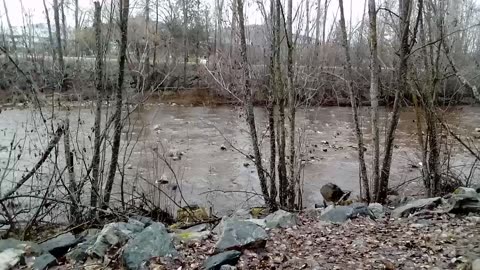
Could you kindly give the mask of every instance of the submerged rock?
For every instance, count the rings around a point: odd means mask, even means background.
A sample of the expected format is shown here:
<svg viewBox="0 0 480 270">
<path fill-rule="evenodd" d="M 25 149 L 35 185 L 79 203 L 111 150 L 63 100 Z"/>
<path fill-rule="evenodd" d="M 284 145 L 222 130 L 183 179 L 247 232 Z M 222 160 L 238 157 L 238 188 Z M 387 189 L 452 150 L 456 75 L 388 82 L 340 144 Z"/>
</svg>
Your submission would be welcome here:
<svg viewBox="0 0 480 270">
<path fill-rule="evenodd" d="M 47 251 L 52 255 L 58 258 L 63 256 L 67 253 L 70 248 L 78 244 L 79 240 L 71 233 L 66 233 L 46 241 L 40 244 L 40 246 L 43 250 Z"/>
<path fill-rule="evenodd" d="M 138 269 L 143 262 L 153 257 L 176 256 L 177 252 L 175 248 L 171 237 L 162 223 L 154 223 L 146 228 L 132 239 L 128 242 L 123 253 L 123 259 L 128 270 L 129 269 Z"/>
<path fill-rule="evenodd" d="M 218 270 L 222 269 L 222 266 L 227 265 L 236 265 L 241 255 L 241 252 L 233 250 L 217 254 L 208 258 L 203 265 L 202 269 L 209 270 Z"/>
<path fill-rule="evenodd" d="M 405 217 L 412 213 L 413 213 L 419 210 L 428 209 L 432 209 L 434 208 L 440 204 L 442 200 L 439 196 L 434 198 L 430 198 L 414 200 L 404 205 L 397 208 L 392 211 L 392 217 L 397 218 Z"/>
<path fill-rule="evenodd" d="M 257 247 L 261 247 L 265 245 L 268 236 L 265 230 L 261 227 L 254 223 L 247 221 L 229 220 L 225 222 L 222 233 L 218 242 L 216 243 L 215 250 L 216 253 L 225 251 L 226 250 L 242 250 L 246 248 Z"/>
<path fill-rule="evenodd" d="M 266 226 L 268 228 L 286 228 L 294 226 L 298 224 L 297 215 L 295 214 L 290 213 L 283 210 L 279 210 L 269 215 L 265 218 Z"/>
</svg>

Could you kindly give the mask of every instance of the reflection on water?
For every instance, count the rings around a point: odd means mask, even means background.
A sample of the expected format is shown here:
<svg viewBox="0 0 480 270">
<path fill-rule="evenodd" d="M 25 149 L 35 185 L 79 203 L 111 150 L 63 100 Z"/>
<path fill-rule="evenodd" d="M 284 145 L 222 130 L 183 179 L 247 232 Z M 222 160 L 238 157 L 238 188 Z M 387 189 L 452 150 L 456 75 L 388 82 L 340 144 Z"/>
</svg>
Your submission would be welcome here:
<svg viewBox="0 0 480 270">
<path fill-rule="evenodd" d="M 119 171 L 118 181 L 124 180 L 126 190 L 135 190 L 135 194 L 160 193 L 159 188 L 166 191 L 178 201 L 182 195 L 189 203 L 210 206 L 217 212 L 222 212 L 249 204 L 259 204 L 258 197 L 252 196 L 252 192 L 260 192 L 258 181 L 253 164 L 239 152 L 250 154 L 249 135 L 240 109 L 229 107 L 188 107 L 161 105 L 146 105 L 132 113 L 125 121 L 125 127 L 122 137 L 123 141 L 119 163 L 125 169 Z M 302 108 L 297 114 L 298 136 L 304 136 L 307 144 L 303 158 L 306 162 L 304 174 L 305 191 L 304 202 L 308 207 L 321 200 L 319 190 L 324 183 L 333 182 L 346 189 L 358 191 L 358 170 L 350 108 Z M 50 120 L 45 125 L 36 112 L 18 109 L 9 109 L 0 114 L 0 175 L 5 174 L 5 179 L 1 185 L 3 192 L 11 186 L 11 182 L 18 179 L 32 167 L 46 147 L 49 137 L 45 129 L 50 127 Z M 410 166 L 419 162 L 415 117 L 413 110 L 405 110 L 402 114 L 397 133 L 392 172 L 392 186 L 418 176 L 420 172 Z M 90 163 L 93 143 L 92 129 L 94 117 L 92 108 L 73 109 L 71 113 L 72 136 L 75 152 L 76 175 L 80 180 Z M 475 128 L 480 127 L 480 107 L 459 107 L 447 113 L 448 121 L 462 137 L 475 136 Z M 463 164 L 471 161 L 469 156 L 454 143 L 454 164 Z M 371 152 L 368 148 L 370 135 L 368 110 L 363 109 L 362 125 L 366 138 L 368 159 Z M 53 166 L 43 166 L 34 184 L 41 186 L 48 178 L 42 179 L 41 175 L 50 176 L 54 170 Z M 257 109 L 259 132 L 264 135 L 267 124 L 264 111 Z M 65 116 L 65 111 L 44 111 L 50 119 L 59 119 Z M 15 137 L 16 150 L 9 152 L 10 144 Z M 385 124 L 387 112 L 383 110 L 381 124 Z M 171 168 L 165 165 L 162 159 L 171 161 Z M 108 150 L 103 154 L 107 160 L 111 156 Z M 268 139 L 263 135 L 263 140 L 266 150 Z M 119 185 L 115 185 L 114 193 L 119 192 Z M 220 149 L 222 144 L 228 147 L 226 151 Z M 109 116 L 105 115 L 103 119 L 104 124 Z M 167 198 L 157 195 L 162 201 Z M 177 193 L 180 186 L 182 194 Z M 445 140 L 453 140 L 449 136 Z M 59 164 L 65 163 L 60 159 Z M 327 141 L 328 145 L 321 143 Z"/>
</svg>

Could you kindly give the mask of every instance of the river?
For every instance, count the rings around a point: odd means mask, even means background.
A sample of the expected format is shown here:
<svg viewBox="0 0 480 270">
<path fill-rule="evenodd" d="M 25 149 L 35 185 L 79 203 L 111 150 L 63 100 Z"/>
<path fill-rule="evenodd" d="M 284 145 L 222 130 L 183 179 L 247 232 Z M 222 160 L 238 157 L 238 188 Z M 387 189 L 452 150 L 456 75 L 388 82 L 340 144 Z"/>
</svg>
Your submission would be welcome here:
<svg viewBox="0 0 480 270">
<path fill-rule="evenodd" d="M 129 117 L 123 134 L 120 164 L 125 169 L 120 171 L 114 189 L 117 200 L 122 174 L 129 199 L 141 200 L 141 197 L 152 198 L 158 204 L 166 204 L 166 194 L 178 201 L 185 199 L 188 203 L 210 207 L 216 213 L 223 213 L 233 209 L 260 204 L 259 197 L 254 195 L 260 191 L 254 164 L 241 153 L 251 154 L 250 140 L 241 108 L 230 107 L 187 107 L 162 104 L 149 104 L 135 110 Z M 304 205 L 309 206 L 322 201 L 319 189 L 325 183 L 332 182 L 357 194 L 359 190 L 357 153 L 350 108 L 342 107 L 320 107 L 316 108 L 300 108 L 297 114 L 297 137 L 302 138 L 305 165 L 302 175 L 304 186 Z M 63 118 L 67 112 L 44 109 L 45 125 L 37 112 L 26 109 L 10 108 L 0 113 L 0 159 L 2 179 L 1 187 L 3 192 L 7 189 L 38 161 L 39 155 L 48 143 L 47 129 L 51 129 L 50 120 Z M 417 140 L 414 109 L 405 108 L 402 112 L 396 136 L 390 186 L 395 186 L 419 176 L 420 153 Z M 75 171 L 77 179 L 81 179 L 91 159 L 92 145 L 93 108 L 87 107 L 72 108 L 70 114 L 72 133 L 71 137 L 75 151 Z M 469 143 L 478 146 L 480 142 L 475 129 L 480 127 L 480 107 L 453 107 L 444 114 L 451 128 Z M 452 155 L 450 166 L 458 171 L 469 173 L 466 166 L 473 161 L 469 154 L 450 136 L 442 136 L 442 153 L 450 151 Z M 367 159 L 371 157 L 369 118 L 368 111 L 365 107 L 361 111 L 363 129 L 366 135 Z M 264 111 L 256 108 L 259 134 L 265 135 L 267 124 Z M 419 192 L 419 182 L 413 182 L 400 190 L 405 194 L 415 194 Z M 34 182 L 25 184 L 32 190 L 37 190 L 41 196 L 40 185 L 49 179 L 37 176 L 41 184 Z M 37 175 L 51 175 L 54 170 L 53 166 L 44 166 Z M 13 138 L 21 149 L 9 150 Z M 382 127 L 388 110 L 382 109 Z M 261 136 L 266 151 L 268 137 Z M 103 152 L 108 160 L 111 153 L 107 151 Z M 170 164 L 170 168 L 162 161 L 163 157 Z M 380 134 L 386 134 L 383 127 Z M 63 150 L 59 148 L 60 159 Z M 479 179 L 474 172 L 472 177 Z M 227 150 L 221 149 L 222 144 Z M 64 163 L 61 159 L 58 164 Z"/>
</svg>

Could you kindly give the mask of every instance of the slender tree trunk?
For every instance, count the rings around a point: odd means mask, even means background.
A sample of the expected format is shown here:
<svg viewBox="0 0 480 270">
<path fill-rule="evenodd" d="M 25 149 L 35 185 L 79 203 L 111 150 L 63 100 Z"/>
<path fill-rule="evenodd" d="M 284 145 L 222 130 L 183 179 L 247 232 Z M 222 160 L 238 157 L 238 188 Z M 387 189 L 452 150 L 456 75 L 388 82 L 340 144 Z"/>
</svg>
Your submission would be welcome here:
<svg viewBox="0 0 480 270">
<path fill-rule="evenodd" d="M 70 113 L 71 112 L 67 111 L 64 128 L 65 133 L 64 136 L 64 148 L 66 164 L 67 169 L 68 173 L 69 183 L 69 192 L 71 195 L 72 203 L 70 207 L 70 221 L 73 225 L 79 222 L 81 218 L 77 203 L 78 203 L 77 199 L 79 196 L 79 191 L 77 188 L 77 184 L 75 180 L 74 165 L 74 155 L 71 151 L 70 142 L 70 129 L 69 131 L 70 122 L 69 117 Z"/>
<path fill-rule="evenodd" d="M 63 82 L 64 66 L 63 51 L 61 34 L 60 15 L 60 8 L 58 4 L 58 0 L 53 0 L 54 6 L 53 4 L 54 12 L 54 17 L 56 34 L 57 44 L 58 62 L 62 77 L 61 78 Z"/>
<path fill-rule="evenodd" d="M 310 40 L 309 36 L 310 32 L 310 4 L 309 0 L 305 0 L 306 14 L 305 13 L 306 17 L 305 36 L 306 39 L 305 42 L 308 46 L 310 44 Z"/>
<path fill-rule="evenodd" d="M 398 79 L 398 83 L 395 95 L 392 117 L 387 131 L 387 135 L 385 145 L 385 154 L 381 170 L 379 194 L 376 201 L 381 203 L 385 202 L 388 190 L 388 184 L 390 173 L 395 135 L 399 120 L 400 114 L 400 105 L 401 99 L 407 88 L 408 59 L 409 49 L 409 40 L 410 10 L 411 0 L 399 0 L 400 20 L 400 43 L 399 58 Z"/>
<path fill-rule="evenodd" d="M 52 32 L 51 24 L 48 9 L 45 0 L 43 0 L 43 5 L 44 7 L 47 24 L 49 37 L 50 46 L 51 46 L 52 57 L 53 65 L 56 61 L 56 54 L 55 45 Z"/>
<path fill-rule="evenodd" d="M 325 0 L 324 5 L 324 10 L 322 28 L 322 44 L 325 45 L 326 41 L 326 31 L 327 13 L 330 0 Z M 343 2 L 342 3 L 343 5 Z"/>
<path fill-rule="evenodd" d="M 247 117 L 247 123 L 249 127 L 253 150 L 254 150 L 255 162 L 259 179 L 262 192 L 265 202 L 270 208 L 275 209 L 276 205 L 275 201 L 270 199 L 267 182 L 264 169 L 262 163 L 262 159 L 259 147 L 253 107 L 252 92 L 250 81 L 250 74 L 247 55 L 247 49 L 245 33 L 245 27 L 243 7 L 243 0 L 237 0 L 237 10 L 239 22 L 240 40 L 240 50 L 244 80 L 245 102 Z"/>
<path fill-rule="evenodd" d="M 158 31 L 159 15 L 159 0 L 156 0 L 156 6 L 155 4 L 156 9 L 156 13 L 155 28 L 155 37 L 159 36 L 158 35 Z M 156 67 L 157 53 L 157 41 L 155 41 L 153 51 L 153 64 L 154 68 Z"/>
<path fill-rule="evenodd" d="M 372 137 L 373 147 L 373 173 L 372 177 L 373 187 L 373 195 L 375 196 L 375 200 L 378 200 L 379 192 L 379 183 L 380 169 L 379 165 L 380 161 L 380 143 L 378 121 L 379 123 L 378 99 L 380 75 L 380 66 L 378 60 L 377 30 L 376 7 L 375 0 L 369 0 L 368 4 L 369 16 L 369 26 L 370 36 L 369 40 L 370 48 L 370 89 L 371 111 Z"/>
<path fill-rule="evenodd" d="M 235 41 L 234 43 L 236 31 L 236 19 L 237 17 L 236 12 L 237 8 L 236 5 L 236 1 L 234 0 L 232 4 L 233 5 L 232 10 L 232 22 L 231 26 L 230 43 L 230 50 L 229 52 L 230 60 L 232 60 L 234 48 Z"/>
<path fill-rule="evenodd" d="M 92 166 L 92 179 L 91 183 L 92 187 L 90 198 L 90 206 L 94 208 L 98 206 L 99 186 L 100 160 L 101 138 L 101 124 L 103 81 L 103 56 L 104 52 L 102 46 L 101 16 L 101 4 L 97 1 L 94 2 L 95 8 L 94 19 L 94 24 L 96 44 L 96 55 L 95 72 L 96 76 L 95 80 L 96 88 L 96 107 L 94 129 L 94 148 Z M 92 209 L 91 217 L 95 215 Z"/>
<path fill-rule="evenodd" d="M 116 172 L 118 161 L 122 128 L 121 118 L 122 110 L 122 94 L 124 86 L 125 66 L 127 56 L 128 30 L 129 0 L 121 0 L 120 9 L 120 31 L 121 37 L 119 53 L 119 73 L 116 94 L 116 105 L 114 117 L 114 124 L 115 128 L 112 149 L 111 161 L 104 193 L 103 203 L 102 208 L 107 208 L 109 203 Z"/>
<path fill-rule="evenodd" d="M 289 209 L 295 209 L 296 193 L 296 188 L 297 176 L 295 168 L 296 167 L 295 134 L 296 96 L 294 82 L 294 74 L 293 59 L 294 55 L 293 32 L 293 5 L 292 0 L 288 0 L 287 27 L 287 46 L 288 50 L 287 57 L 287 86 L 289 94 L 288 100 L 289 102 L 289 129 L 289 172 L 290 176 L 289 191 Z"/>
<path fill-rule="evenodd" d="M 278 153 L 279 159 L 278 163 L 279 189 L 279 198 L 281 207 L 288 208 L 288 181 L 286 159 L 286 135 L 285 116 L 286 96 L 284 84 L 282 79 L 281 60 L 281 43 L 280 30 L 282 27 L 281 20 L 282 14 L 282 4 L 280 0 L 277 0 L 277 6 L 276 4 L 277 14 L 276 18 L 277 24 L 275 29 L 276 35 L 276 39 L 277 45 L 276 45 L 278 52 L 276 55 L 276 74 L 278 97 L 278 122 L 277 126 L 278 134 Z"/>
<path fill-rule="evenodd" d="M 61 0 L 60 7 L 62 20 L 62 32 L 64 41 L 63 44 L 64 47 L 63 48 L 64 54 L 67 55 L 67 29 L 65 11 L 65 5 L 64 0 Z"/>
<path fill-rule="evenodd" d="M 150 72 L 150 57 L 149 59 L 150 53 L 149 35 L 150 13 L 150 0 L 146 0 L 145 3 L 145 47 L 146 45 L 145 52 L 144 72 L 144 80 L 147 80 Z M 148 82 L 147 84 L 143 84 L 145 85 L 149 85 Z M 144 89 L 147 90 L 149 89 Z"/>
<path fill-rule="evenodd" d="M 317 10 L 315 26 L 315 59 L 317 60 L 319 55 L 320 47 L 320 27 L 321 9 L 321 0 L 317 0 Z"/>
<path fill-rule="evenodd" d="M 79 57 L 79 49 L 78 42 L 79 44 L 78 35 L 80 30 L 79 19 L 79 7 L 78 0 L 74 0 L 75 8 L 74 14 L 75 18 L 75 56 L 78 57 Z"/>
<path fill-rule="evenodd" d="M 275 68 L 276 54 L 278 53 L 279 49 L 276 48 L 277 43 L 276 38 L 276 16 L 279 15 L 275 13 L 276 11 L 276 7 L 275 0 L 271 0 L 270 3 L 271 32 L 270 65 L 269 95 L 268 118 L 269 128 L 270 134 L 270 198 L 272 201 L 276 201 L 277 194 L 276 177 L 276 148 L 275 115 L 275 93 L 274 89 L 276 88 L 276 72 Z"/>
<path fill-rule="evenodd" d="M 182 0 L 183 6 L 183 37 L 184 53 L 183 80 L 183 84 L 185 88 L 187 85 L 187 73 L 188 53 L 188 28 L 187 30 L 188 25 L 187 6 L 187 0 Z"/>
<path fill-rule="evenodd" d="M 6 0 L 3 0 L 4 9 L 5 11 L 5 15 L 9 29 L 13 52 L 15 57 L 15 59 L 18 63 L 18 58 L 16 42 L 14 33 L 13 28 L 11 24 L 9 15 L 6 3 Z"/>
<path fill-rule="evenodd" d="M 343 0 L 339 0 L 340 18 L 340 26 L 342 34 L 342 45 L 344 49 L 345 53 L 345 67 L 347 74 L 346 82 L 348 90 L 349 90 L 355 128 L 355 134 L 357 139 L 358 147 L 359 164 L 360 174 L 360 179 L 363 186 L 364 197 L 364 201 L 371 202 L 369 184 L 364 154 L 365 151 L 363 139 L 363 134 L 361 130 L 360 125 L 358 111 L 358 104 L 360 101 L 358 96 L 355 92 L 352 79 L 353 71 L 351 61 L 350 51 L 348 42 L 346 26 L 344 12 L 343 4 Z"/>
</svg>

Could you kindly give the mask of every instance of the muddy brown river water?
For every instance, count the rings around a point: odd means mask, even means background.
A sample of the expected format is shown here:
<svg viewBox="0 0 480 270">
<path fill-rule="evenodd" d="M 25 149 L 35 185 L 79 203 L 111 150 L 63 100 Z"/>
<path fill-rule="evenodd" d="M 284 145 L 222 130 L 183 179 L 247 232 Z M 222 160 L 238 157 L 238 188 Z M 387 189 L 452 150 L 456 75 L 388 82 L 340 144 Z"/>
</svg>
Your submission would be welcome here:
<svg viewBox="0 0 480 270">
<path fill-rule="evenodd" d="M 166 201 L 159 188 L 171 195 L 179 202 L 182 197 L 190 203 L 212 207 L 214 212 L 224 213 L 232 209 L 260 204 L 259 197 L 254 194 L 260 192 L 255 167 L 241 152 L 250 154 L 250 141 L 241 109 L 231 107 L 188 107 L 151 104 L 136 110 L 126 122 L 127 127 L 124 131 L 121 164 L 125 168 L 119 175 L 124 174 L 125 190 L 134 190 L 137 195 L 154 196 L 159 204 Z M 340 107 L 323 107 L 319 108 L 301 108 L 297 114 L 298 132 L 306 146 L 303 158 L 306 162 L 302 175 L 304 183 L 304 205 L 309 206 L 322 201 L 319 189 L 324 183 L 333 182 L 345 189 L 358 193 L 358 167 L 350 108 Z M 37 113 L 26 109 L 6 109 L 0 115 L 0 160 L 2 180 L 1 187 L 3 192 L 28 169 L 34 165 L 48 141 L 45 131 L 49 124 L 49 118 L 62 118 L 66 112 L 43 110 L 47 120 L 46 127 Z M 402 113 L 396 139 L 391 177 L 391 187 L 420 176 L 420 170 L 411 164 L 419 164 L 420 158 L 416 134 L 415 113 L 407 108 Z M 72 138 L 75 150 L 76 177 L 80 178 L 91 158 L 93 115 L 93 108 L 76 108 L 71 111 Z M 475 145 L 480 144 L 475 129 L 480 127 L 480 107 L 455 107 L 445 114 L 451 127 L 465 139 L 470 138 Z M 462 165 L 472 163 L 472 158 L 448 135 L 441 141 L 449 141 L 452 154 L 451 166 L 461 171 L 466 168 Z M 368 109 L 363 109 L 362 125 L 366 136 L 367 158 L 371 157 Z M 265 114 L 261 109 L 257 109 L 258 125 L 261 134 L 265 133 L 267 124 Z M 418 184 L 413 182 L 403 187 L 402 193 L 419 193 Z M 22 150 L 9 151 L 10 143 L 14 137 Z M 53 171 L 52 166 L 44 166 L 39 175 L 50 175 Z M 385 123 L 387 111 L 383 108 L 381 122 Z M 118 196 L 120 177 L 119 176 L 114 189 Z M 171 164 L 171 169 L 162 161 L 163 157 Z M 26 184 L 32 189 L 39 183 Z M 262 137 L 266 147 L 268 138 Z M 221 145 L 226 146 L 226 150 L 221 150 Z M 479 178 L 474 172 L 473 178 Z M 110 156 L 107 149 L 106 158 Z"/>
</svg>

